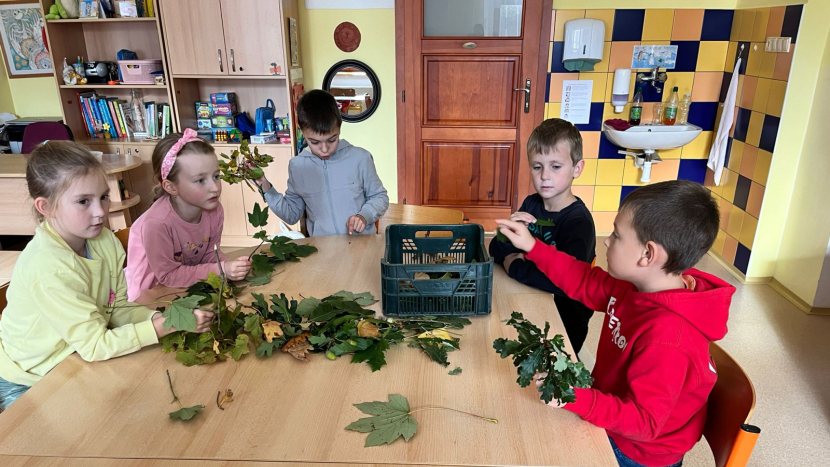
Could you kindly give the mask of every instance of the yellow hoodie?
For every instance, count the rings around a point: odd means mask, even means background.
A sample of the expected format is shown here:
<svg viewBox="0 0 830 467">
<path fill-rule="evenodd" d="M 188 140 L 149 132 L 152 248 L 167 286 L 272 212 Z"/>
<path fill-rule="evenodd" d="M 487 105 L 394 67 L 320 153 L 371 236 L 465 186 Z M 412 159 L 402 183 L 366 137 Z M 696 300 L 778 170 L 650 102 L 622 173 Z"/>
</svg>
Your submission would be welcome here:
<svg viewBox="0 0 830 467">
<path fill-rule="evenodd" d="M 77 352 L 85 361 L 100 361 L 135 352 L 141 348 L 159 342 L 150 318 L 156 311 L 127 302 L 126 279 L 122 269 L 125 257 L 124 249 L 110 230 L 104 229 L 98 237 L 86 241 L 92 261 L 78 256 L 46 221 L 37 228 L 34 238 L 22 252 L 14 269 L 7 293 L 8 304 L 0 320 L 0 377 L 10 382 L 31 386 L 70 354 Z"/>
</svg>

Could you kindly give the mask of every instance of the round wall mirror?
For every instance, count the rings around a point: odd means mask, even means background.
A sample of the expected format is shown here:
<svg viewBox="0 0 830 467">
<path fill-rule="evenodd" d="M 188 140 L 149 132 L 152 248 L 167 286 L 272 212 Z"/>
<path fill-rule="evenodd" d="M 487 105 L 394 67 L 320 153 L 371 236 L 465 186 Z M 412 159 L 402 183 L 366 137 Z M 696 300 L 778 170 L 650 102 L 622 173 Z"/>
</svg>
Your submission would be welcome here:
<svg viewBox="0 0 830 467">
<path fill-rule="evenodd" d="M 333 65 L 326 74 L 323 83 L 323 89 L 331 93 L 335 98 L 340 108 L 342 119 L 347 122 L 360 122 L 370 117 L 376 110 L 380 102 L 381 92 L 379 81 L 373 70 L 364 63 L 356 60 L 344 60 Z"/>
</svg>

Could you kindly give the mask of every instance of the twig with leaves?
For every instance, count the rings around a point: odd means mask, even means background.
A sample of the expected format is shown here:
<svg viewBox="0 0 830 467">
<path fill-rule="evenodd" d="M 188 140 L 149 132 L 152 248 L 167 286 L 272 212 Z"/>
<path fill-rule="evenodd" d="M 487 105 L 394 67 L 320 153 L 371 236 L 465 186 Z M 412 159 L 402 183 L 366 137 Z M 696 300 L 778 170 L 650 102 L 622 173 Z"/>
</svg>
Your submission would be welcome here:
<svg viewBox="0 0 830 467">
<path fill-rule="evenodd" d="M 171 403 L 178 403 L 180 409 L 169 413 L 169 419 L 177 419 L 185 421 L 190 420 L 205 407 L 201 405 L 199 405 L 184 408 L 173 388 L 172 380 L 168 369 L 166 372 L 170 390 L 173 396 Z"/>
</svg>

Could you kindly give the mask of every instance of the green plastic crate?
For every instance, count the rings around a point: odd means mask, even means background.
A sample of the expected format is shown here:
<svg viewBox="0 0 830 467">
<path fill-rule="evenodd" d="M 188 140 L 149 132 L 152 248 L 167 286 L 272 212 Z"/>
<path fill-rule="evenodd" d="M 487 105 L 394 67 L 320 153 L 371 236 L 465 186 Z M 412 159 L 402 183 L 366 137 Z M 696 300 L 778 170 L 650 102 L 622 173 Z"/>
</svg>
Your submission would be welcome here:
<svg viewBox="0 0 830 467">
<path fill-rule="evenodd" d="M 457 316 L 475 316 L 488 315 L 491 309 L 493 262 L 484 246 L 484 231 L 482 226 L 477 224 L 435 225 L 397 225 L 389 225 L 386 230 L 386 250 L 381 262 L 382 296 L 382 307 L 385 315 L 401 317 L 446 315 Z M 452 257 L 450 264 L 430 264 L 438 257 Z M 429 274 L 432 278 L 415 278 L 418 273 Z"/>
</svg>

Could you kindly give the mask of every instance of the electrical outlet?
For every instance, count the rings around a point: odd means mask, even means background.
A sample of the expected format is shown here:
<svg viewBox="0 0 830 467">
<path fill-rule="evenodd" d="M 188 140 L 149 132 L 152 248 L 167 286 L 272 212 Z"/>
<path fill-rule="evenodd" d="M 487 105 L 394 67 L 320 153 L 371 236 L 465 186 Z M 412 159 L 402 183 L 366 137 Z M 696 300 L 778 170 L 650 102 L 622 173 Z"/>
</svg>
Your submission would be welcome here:
<svg viewBox="0 0 830 467">
<path fill-rule="evenodd" d="M 782 52 L 784 53 L 789 52 L 791 41 L 791 37 L 768 37 L 766 40 L 765 51 L 770 52 Z"/>
</svg>

